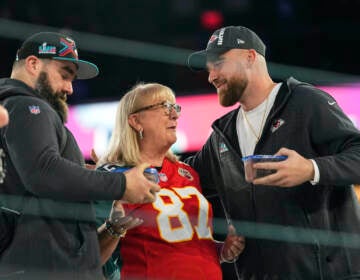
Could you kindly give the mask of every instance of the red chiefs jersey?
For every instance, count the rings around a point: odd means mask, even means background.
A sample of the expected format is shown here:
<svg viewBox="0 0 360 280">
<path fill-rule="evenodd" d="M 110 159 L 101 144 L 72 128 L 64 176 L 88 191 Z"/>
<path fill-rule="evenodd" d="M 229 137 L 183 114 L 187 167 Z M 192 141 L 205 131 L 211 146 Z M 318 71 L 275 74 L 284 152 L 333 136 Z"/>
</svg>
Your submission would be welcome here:
<svg viewBox="0 0 360 280">
<path fill-rule="evenodd" d="M 136 217 L 140 217 L 145 221 L 141 225 L 128 231 L 125 238 L 121 240 L 120 250 L 123 261 L 121 269 L 121 280 L 137 279 L 141 280 L 158 279 L 217 280 L 222 279 L 221 269 L 214 241 L 212 235 L 212 206 L 201 193 L 198 175 L 190 166 L 180 162 L 174 163 L 165 158 L 162 168 L 159 172 L 161 190 L 157 195 L 157 200 L 153 204 L 132 205 L 128 204 L 124 205 L 127 214 L 131 213 Z"/>
</svg>

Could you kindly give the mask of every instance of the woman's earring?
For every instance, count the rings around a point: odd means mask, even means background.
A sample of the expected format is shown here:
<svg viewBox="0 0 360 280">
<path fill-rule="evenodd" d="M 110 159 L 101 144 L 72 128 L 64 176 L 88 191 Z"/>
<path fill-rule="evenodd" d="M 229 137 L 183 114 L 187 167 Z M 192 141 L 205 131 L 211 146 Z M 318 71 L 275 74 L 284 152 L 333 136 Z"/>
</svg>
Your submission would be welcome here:
<svg viewBox="0 0 360 280">
<path fill-rule="evenodd" d="M 141 127 L 138 133 L 139 133 L 139 137 L 141 141 L 144 137 L 143 136 L 143 130 Z"/>
</svg>

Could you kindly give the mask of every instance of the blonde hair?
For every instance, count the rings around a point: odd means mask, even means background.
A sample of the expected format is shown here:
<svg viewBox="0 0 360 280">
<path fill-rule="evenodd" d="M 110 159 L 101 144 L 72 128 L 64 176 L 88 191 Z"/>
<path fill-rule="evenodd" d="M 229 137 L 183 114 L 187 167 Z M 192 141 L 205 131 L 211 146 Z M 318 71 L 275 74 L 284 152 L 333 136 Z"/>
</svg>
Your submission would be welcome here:
<svg viewBox="0 0 360 280">
<path fill-rule="evenodd" d="M 141 163 L 139 143 L 137 134 L 138 132 L 129 125 L 128 116 L 134 112 L 149 104 L 149 101 L 156 100 L 163 98 L 175 100 L 175 94 L 169 87 L 156 83 L 138 83 L 122 97 L 117 107 L 115 124 L 107 151 L 100 159 L 97 166 L 107 163 L 132 166 Z M 177 156 L 169 149 L 166 154 L 165 157 L 174 162 L 178 160 Z"/>
</svg>

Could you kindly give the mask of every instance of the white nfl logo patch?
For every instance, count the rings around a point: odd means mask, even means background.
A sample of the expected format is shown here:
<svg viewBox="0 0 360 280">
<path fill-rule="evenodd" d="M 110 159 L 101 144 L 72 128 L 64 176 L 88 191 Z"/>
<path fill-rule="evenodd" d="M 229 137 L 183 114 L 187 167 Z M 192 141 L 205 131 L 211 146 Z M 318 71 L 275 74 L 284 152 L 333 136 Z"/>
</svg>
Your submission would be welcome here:
<svg viewBox="0 0 360 280">
<path fill-rule="evenodd" d="M 40 107 L 37 105 L 31 105 L 27 108 L 29 108 L 30 113 L 36 115 L 40 113 Z"/>
</svg>

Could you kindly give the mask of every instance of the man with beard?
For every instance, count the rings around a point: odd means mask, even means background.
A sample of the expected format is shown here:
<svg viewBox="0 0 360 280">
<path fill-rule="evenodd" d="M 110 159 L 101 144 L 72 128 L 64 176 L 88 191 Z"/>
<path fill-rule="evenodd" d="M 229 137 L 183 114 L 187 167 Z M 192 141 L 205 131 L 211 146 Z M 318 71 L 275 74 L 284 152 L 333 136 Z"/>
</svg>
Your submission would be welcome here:
<svg viewBox="0 0 360 280">
<path fill-rule="evenodd" d="M 73 136 L 64 125 L 68 110 L 65 97 L 73 93 L 72 83 L 75 78 L 86 79 L 94 77 L 99 73 L 96 65 L 79 59 L 75 43 L 71 38 L 62 34 L 50 32 L 41 32 L 29 37 L 18 50 L 10 78 L 0 79 L 0 100 L 9 113 L 10 123 L 1 129 L 1 146 L 5 151 L 6 177 L 0 187 L 0 277 L 14 279 L 101 279 L 101 272 L 98 239 L 102 242 L 117 237 L 123 233 L 123 229 L 113 227 L 111 220 L 97 232 L 92 200 L 123 200 L 133 203 L 143 203 L 155 201 L 155 192 L 159 190 L 159 186 L 147 180 L 143 174 L 146 164 L 136 167 L 125 173 L 107 173 L 86 169 L 83 157 Z"/>
<path fill-rule="evenodd" d="M 349 236 L 359 241 L 360 225 L 360 209 L 356 199 L 353 184 L 360 183 L 360 133 L 331 96 L 309 84 L 298 81 L 291 77 L 276 84 L 269 75 L 265 58 L 265 46 L 261 39 L 250 29 L 240 26 L 228 26 L 215 31 L 208 42 L 206 49 L 192 54 L 189 58 L 190 67 L 205 58 L 209 82 L 215 86 L 221 106 L 229 106 L 239 103 L 239 107 L 218 119 L 212 125 L 213 131 L 201 151 L 186 161 L 199 172 L 204 193 L 217 192 L 223 204 L 227 218 L 236 222 L 238 234 L 247 236 L 246 247 L 236 264 L 238 275 L 242 279 L 349 279 L 360 275 L 360 252 L 358 243 L 349 244 Z M 283 156 L 283 161 L 252 164 L 255 170 L 269 170 L 272 174 L 246 181 L 242 158 L 252 155 L 270 155 Z"/>
</svg>

